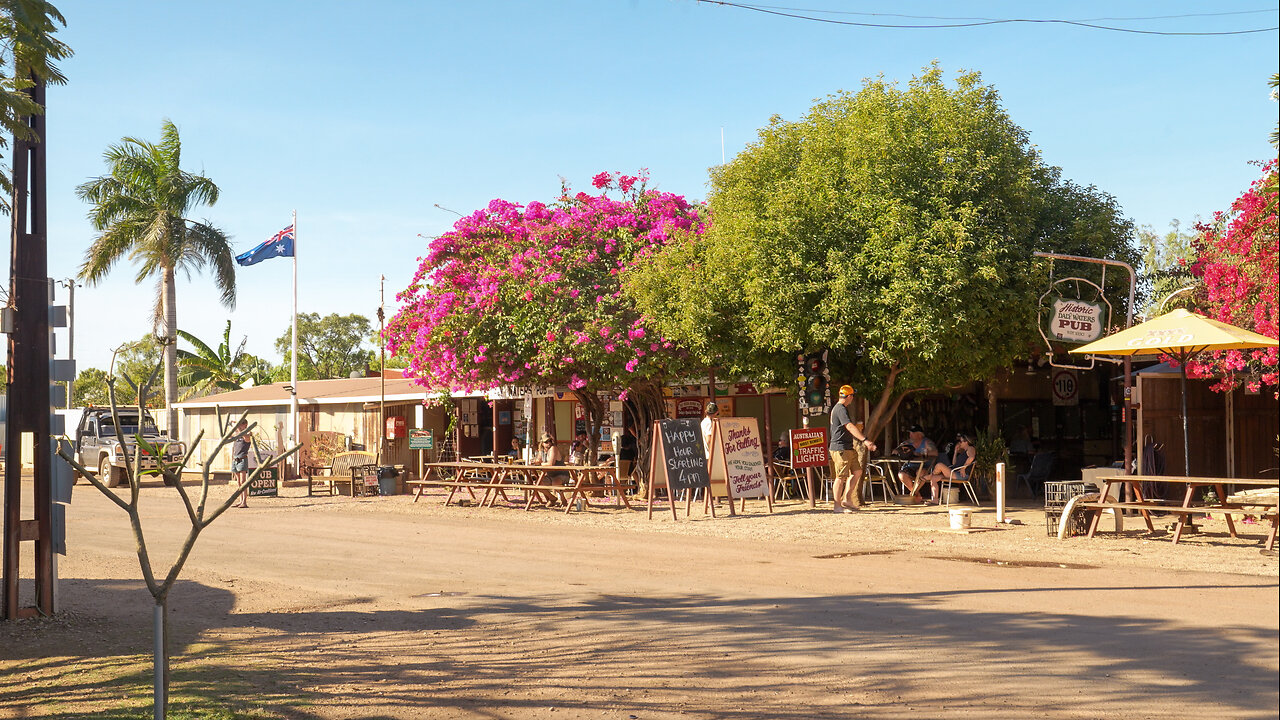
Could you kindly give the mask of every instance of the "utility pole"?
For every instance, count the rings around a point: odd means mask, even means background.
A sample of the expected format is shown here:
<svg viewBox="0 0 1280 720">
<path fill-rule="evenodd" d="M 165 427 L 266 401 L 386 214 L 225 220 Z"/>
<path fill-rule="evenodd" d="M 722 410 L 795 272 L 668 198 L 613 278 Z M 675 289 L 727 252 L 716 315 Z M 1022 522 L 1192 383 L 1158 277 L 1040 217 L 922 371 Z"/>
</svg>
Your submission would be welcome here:
<svg viewBox="0 0 1280 720">
<path fill-rule="evenodd" d="M 49 307 L 52 287 L 47 275 L 46 121 L 43 113 L 23 118 L 32 132 L 32 139 L 14 139 L 10 296 L 14 310 L 13 332 L 8 337 L 9 364 L 8 413 L 4 444 L 8 456 L 5 468 L 3 543 L 3 615 L 7 620 L 53 614 L 54 606 L 53 499 L 52 474 Z M 35 606 L 19 606 L 20 550 L 24 543 L 34 541 Z M 21 518 L 23 483 L 21 453 L 25 436 L 30 440 L 33 467 L 33 519 Z M 37 106 L 45 107 L 45 82 L 32 74 L 32 85 L 24 91 Z"/>
<path fill-rule="evenodd" d="M 384 324 L 385 314 L 384 310 L 385 298 L 384 293 L 385 275 L 380 275 L 380 302 L 377 312 L 379 328 L 380 364 L 379 372 L 380 376 L 380 413 L 378 449 L 378 461 L 380 465 L 384 464 L 383 452 L 385 445 L 386 433 L 385 394 L 385 344 L 382 339 L 384 335 Z"/>
</svg>

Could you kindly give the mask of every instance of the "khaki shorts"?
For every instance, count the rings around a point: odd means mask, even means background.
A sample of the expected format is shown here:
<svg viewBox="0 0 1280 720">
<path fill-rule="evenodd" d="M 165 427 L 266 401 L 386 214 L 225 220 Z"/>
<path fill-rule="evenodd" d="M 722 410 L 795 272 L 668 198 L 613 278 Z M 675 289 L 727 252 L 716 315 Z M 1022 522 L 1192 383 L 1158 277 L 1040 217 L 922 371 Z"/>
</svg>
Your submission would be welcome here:
<svg viewBox="0 0 1280 720">
<path fill-rule="evenodd" d="M 831 450 L 830 455 L 834 477 L 839 478 L 847 478 L 851 477 L 854 471 L 858 466 L 857 453 L 853 450 Z"/>
<path fill-rule="evenodd" d="M 856 454 L 855 469 L 863 469 L 866 467 L 868 456 L 868 451 L 865 443 L 855 440 L 853 452 Z"/>
</svg>

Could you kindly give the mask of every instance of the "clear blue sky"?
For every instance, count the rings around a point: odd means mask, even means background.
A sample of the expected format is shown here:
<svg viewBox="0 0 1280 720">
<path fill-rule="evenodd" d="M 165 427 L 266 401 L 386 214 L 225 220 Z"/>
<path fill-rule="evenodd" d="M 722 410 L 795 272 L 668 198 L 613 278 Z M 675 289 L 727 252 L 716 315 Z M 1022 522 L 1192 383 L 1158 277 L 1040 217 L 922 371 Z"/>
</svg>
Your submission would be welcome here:
<svg viewBox="0 0 1280 720">
<path fill-rule="evenodd" d="M 468 213 L 496 196 L 518 201 L 553 199 L 561 177 L 584 189 L 595 172 L 648 168 L 660 188 L 700 199 L 706 194 L 707 168 L 721 161 L 721 129 L 731 159 L 773 115 L 798 119 L 816 99 L 878 74 L 903 82 L 935 59 L 947 71 L 978 69 L 1050 163 L 1074 181 L 1111 192 L 1134 222 L 1163 230 L 1172 219 L 1190 220 L 1227 207 L 1258 173 L 1249 161 L 1267 158 L 1278 112 L 1265 83 L 1280 63 L 1276 32 L 1220 37 L 1149 36 L 1042 23 L 930 30 L 834 26 L 682 0 L 577 0 L 433 2 L 243 1 L 191 2 L 60 0 L 69 25 L 61 35 L 77 54 L 62 65 L 70 83 L 48 92 L 50 273 L 61 278 L 75 275 L 93 235 L 73 188 L 103 171 L 103 149 L 129 135 L 155 140 L 164 117 L 180 126 L 186 168 L 204 172 L 223 189 L 220 203 L 198 213 L 231 234 L 237 252 L 251 248 L 288 224 L 291 209 L 298 212 L 300 312 L 376 314 L 380 275 L 385 274 L 388 311 L 410 279 L 429 236 L 445 231 L 455 218 L 433 204 Z M 759 3 L 850 12 L 967 17 L 1080 19 L 1267 10 L 1261 13 L 1101 23 L 1173 32 L 1276 27 L 1276 1 L 1027 3 L 913 1 L 763 0 Z M 239 271 L 239 301 L 234 312 L 221 307 L 207 275 L 180 281 L 179 327 L 214 342 L 230 317 L 235 340 L 248 335 L 248 350 L 278 362 L 272 343 L 290 324 L 290 263 L 277 258 Z M 134 285 L 134 267 L 122 262 L 103 284 L 77 291 L 76 353 L 81 367 L 106 367 L 112 347 L 148 333 L 155 284 Z M 832 19 L 891 23 L 937 22 L 887 16 L 822 15 Z M 66 333 L 59 330 L 59 356 L 66 356 Z"/>
</svg>

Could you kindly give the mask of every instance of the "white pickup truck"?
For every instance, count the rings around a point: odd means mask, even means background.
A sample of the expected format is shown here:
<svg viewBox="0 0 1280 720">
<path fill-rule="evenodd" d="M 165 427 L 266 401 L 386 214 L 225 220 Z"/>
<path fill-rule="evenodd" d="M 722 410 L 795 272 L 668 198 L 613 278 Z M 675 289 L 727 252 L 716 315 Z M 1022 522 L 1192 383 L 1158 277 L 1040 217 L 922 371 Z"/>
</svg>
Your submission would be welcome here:
<svg viewBox="0 0 1280 720">
<path fill-rule="evenodd" d="M 107 487 L 116 487 L 126 481 L 124 454 L 129 452 L 129 457 L 145 471 L 157 469 L 157 458 L 144 451 L 139 452 L 135 436 L 140 434 L 146 442 L 160 448 L 166 462 L 180 461 L 185 451 L 181 443 L 169 441 L 158 429 L 153 419 L 144 413 L 140 422 L 138 409 L 121 409 L 117 412 L 122 432 L 117 434 L 110 407 L 86 407 L 83 412 L 75 434 L 75 456 L 85 468 L 96 469 L 99 477 Z M 123 448 L 119 440 L 120 434 L 125 438 Z"/>
</svg>

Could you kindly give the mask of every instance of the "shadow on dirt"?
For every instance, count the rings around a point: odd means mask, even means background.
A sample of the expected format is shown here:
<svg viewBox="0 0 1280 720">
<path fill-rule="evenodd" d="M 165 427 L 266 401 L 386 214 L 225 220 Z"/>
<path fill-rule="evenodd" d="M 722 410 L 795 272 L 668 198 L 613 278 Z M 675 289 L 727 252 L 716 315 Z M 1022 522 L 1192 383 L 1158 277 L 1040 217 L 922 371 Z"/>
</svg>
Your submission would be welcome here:
<svg viewBox="0 0 1280 720">
<path fill-rule="evenodd" d="M 405 609 L 360 611 L 358 596 L 337 605 L 274 613 L 237 613 L 229 590 L 187 582 L 175 588 L 172 617 L 174 685 L 190 695 L 303 719 L 333 716 L 317 706 L 368 708 L 363 717 L 455 716 L 505 718 L 548 709 L 644 716 L 686 712 L 692 717 L 751 718 L 903 717 L 904 706 L 894 699 L 911 691 L 921 717 L 945 708 L 996 709 L 1008 717 L 1036 714 L 1036 709 L 1078 707 L 1082 686 L 1092 695 L 1090 703 L 1114 709 L 1149 707 L 1153 697 L 1163 706 L 1266 717 L 1276 708 L 1273 631 L 1229 624 L 1207 629 L 1127 614 L 1109 600 L 1109 591 L 1134 588 L 1053 587 L 746 599 L 689 593 L 648 596 L 605 595 L 473 596 L 446 591 L 405 599 Z M 39 675 L 41 701 L 53 703 L 42 717 L 72 718 L 58 711 L 106 689 L 147 693 L 150 673 L 136 670 L 150 648 L 150 596 L 136 584 L 79 579 L 63 583 L 63 606 L 74 609 L 78 596 L 118 594 L 109 617 L 66 616 L 0 626 L 0 659 L 19 670 L 0 684 L 0 708 L 16 706 L 32 697 L 22 678 Z M 1043 610 L 1019 613 L 967 609 L 966 596 L 1007 594 L 1034 598 Z M 1098 613 L 1088 615 L 1056 612 L 1053 597 L 1064 590 L 1096 592 Z M 950 648 L 977 648 L 983 663 L 955 664 Z M 1223 587 L 1184 585 L 1141 588 L 1184 593 Z M 1063 665 L 1085 668 L 1080 677 L 1063 678 Z M 104 633 L 107 623 L 125 627 L 128 633 Z M 1275 588 L 1262 581 L 1242 588 Z"/>
</svg>

